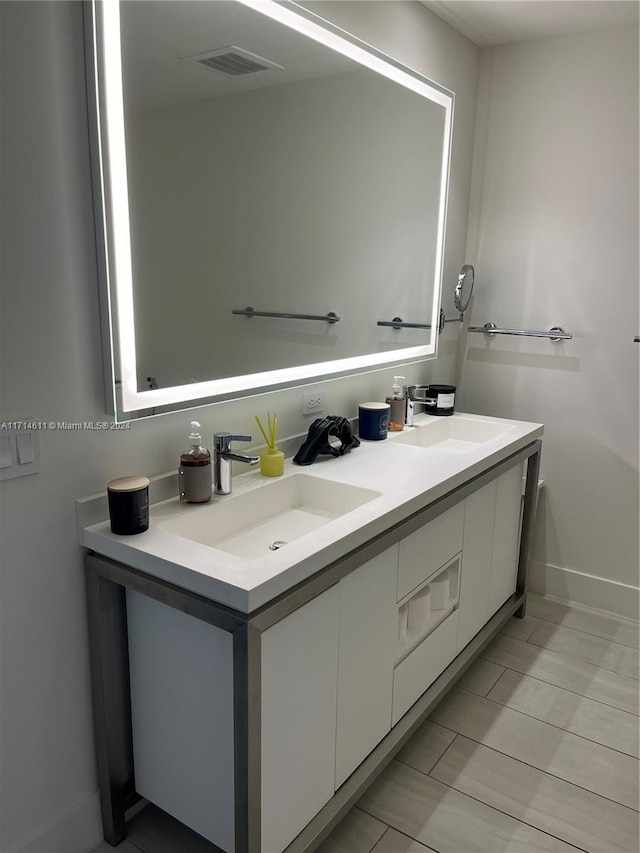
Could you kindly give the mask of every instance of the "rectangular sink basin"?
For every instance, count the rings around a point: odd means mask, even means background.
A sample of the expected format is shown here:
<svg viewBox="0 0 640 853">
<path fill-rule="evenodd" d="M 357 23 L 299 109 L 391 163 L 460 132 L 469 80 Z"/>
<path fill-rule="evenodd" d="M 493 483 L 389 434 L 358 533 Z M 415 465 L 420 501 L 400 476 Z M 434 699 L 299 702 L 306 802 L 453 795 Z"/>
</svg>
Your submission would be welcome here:
<svg viewBox="0 0 640 853">
<path fill-rule="evenodd" d="M 516 427 L 512 425 L 486 420 L 478 420 L 454 416 L 435 419 L 430 423 L 415 427 L 406 427 L 396 440 L 397 442 L 436 450 L 449 453 L 464 453 L 478 448 L 478 446 L 506 434 Z"/>
<path fill-rule="evenodd" d="M 263 558 L 289 543 L 324 526 L 332 521 L 380 496 L 380 492 L 332 481 L 306 474 L 294 474 L 220 500 L 215 498 L 204 507 L 186 511 L 184 515 L 159 524 L 159 529 L 226 552 L 249 559 Z"/>
</svg>

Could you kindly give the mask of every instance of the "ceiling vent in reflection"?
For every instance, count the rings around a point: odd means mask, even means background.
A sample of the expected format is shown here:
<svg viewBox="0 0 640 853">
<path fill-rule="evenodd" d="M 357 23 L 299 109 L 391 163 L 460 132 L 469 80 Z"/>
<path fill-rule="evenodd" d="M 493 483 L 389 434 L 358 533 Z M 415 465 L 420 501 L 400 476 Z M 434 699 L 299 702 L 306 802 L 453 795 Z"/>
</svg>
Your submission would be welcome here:
<svg viewBox="0 0 640 853">
<path fill-rule="evenodd" d="M 209 70 L 230 76 L 242 76 L 272 69 L 283 69 L 280 65 L 236 46 L 228 46 L 181 58 L 183 61 L 197 64 Z"/>
</svg>

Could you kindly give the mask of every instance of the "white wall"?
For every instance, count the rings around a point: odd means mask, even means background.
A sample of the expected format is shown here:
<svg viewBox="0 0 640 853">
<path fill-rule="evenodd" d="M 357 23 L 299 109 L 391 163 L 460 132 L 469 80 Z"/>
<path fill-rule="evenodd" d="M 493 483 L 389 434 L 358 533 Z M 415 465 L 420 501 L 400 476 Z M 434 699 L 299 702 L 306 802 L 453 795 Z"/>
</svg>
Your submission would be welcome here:
<svg viewBox="0 0 640 853">
<path fill-rule="evenodd" d="M 476 286 L 471 323 L 544 330 L 559 324 L 574 334 L 574 340 L 555 345 L 545 340 L 505 337 L 489 343 L 479 334 L 468 335 L 461 401 L 464 410 L 546 423 L 542 467 L 545 485 L 533 551 L 532 579 L 539 589 L 621 612 L 637 612 L 638 562 L 638 345 L 631 342 L 638 331 L 638 34 L 634 26 L 527 42 L 483 50 L 468 258 L 476 265 Z"/>
<path fill-rule="evenodd" d="M 82 554 L 75 542 L 74 499 L 103 489 L 110 477 L 133 472 L 152 474 L 175 468 L 191 413 L 137 422 L 126 432 L 42 432 L 42 473 L 0 484 L 1 615 L 0 849 L 5 853 L 27 848 L 42 853 L 69 853 L 90 849 L 99 839 L 90 701 Z M 0 420 L 88 421 L 104 420 L 83 66 L 82 4 L 75 2 L 0 2 L 2 127 L 0 212 L 2 233 Z M 322 3 L 327 15 L 458 93 L 445 267 L 447 282 L 453 283 L 464 254 L 479 51 L 419 4 L 398 2 Z M 276 408 L 285 435 L 305 431 L 310 421 L 299 414 L 300 391 L 287 391 L 265 397 L 204 408 L 198 412 L 206 435 L 223 428 L 252 432 L 254 412 Z M 325 384 L 328 411 L 354 415 L 358 399 L 381 398 L 389 385 L 392 370 Z M 449 328 L 436 363 L 406 370 L 413 381 L 448 380 L 454 374 L 456 349 Z"/>
</svg>

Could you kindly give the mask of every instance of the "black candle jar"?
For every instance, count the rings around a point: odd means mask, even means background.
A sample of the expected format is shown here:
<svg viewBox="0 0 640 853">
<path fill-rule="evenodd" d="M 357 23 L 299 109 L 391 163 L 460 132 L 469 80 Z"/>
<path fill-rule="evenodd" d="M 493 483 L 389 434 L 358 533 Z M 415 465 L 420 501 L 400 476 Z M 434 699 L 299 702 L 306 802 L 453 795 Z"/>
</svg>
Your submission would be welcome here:
<svg viewBox="0 0 640 853">
<path fill-rule="evenodd" d="M 127 476 L 110 481 L 107 486 L 109 510 L 112 533 L 120 535 L 132 535 L 146 531 L 149 526 L 149 480 L 142 476 Z"/>
</svg>

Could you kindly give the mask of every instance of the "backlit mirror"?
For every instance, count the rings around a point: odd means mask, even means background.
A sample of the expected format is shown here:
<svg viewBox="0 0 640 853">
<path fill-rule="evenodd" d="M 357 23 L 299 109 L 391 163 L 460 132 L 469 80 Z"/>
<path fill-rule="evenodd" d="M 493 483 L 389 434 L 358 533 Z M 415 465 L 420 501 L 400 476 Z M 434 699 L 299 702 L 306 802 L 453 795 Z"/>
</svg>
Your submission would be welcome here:
<svg viewBox="0 0 640 853">
<path fill-rule="evenodd" d="M 94 185 L 103 285 L 105 360 L 110 407 L 121 420 L 436 356 L 453 99 L 453 94 L 298 6 L 259 0 L 150 0 L 143 2 L 105 0 L 88 5 L 87 32 L 89 93 L 95 120 Z"/>
</svg>

